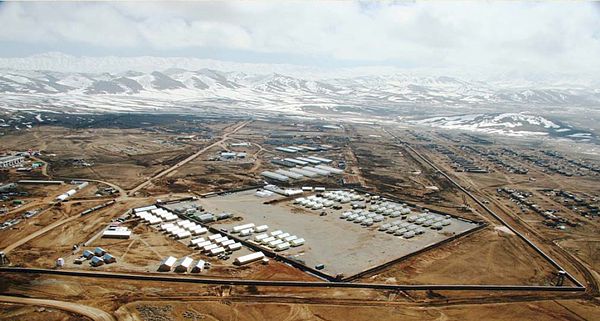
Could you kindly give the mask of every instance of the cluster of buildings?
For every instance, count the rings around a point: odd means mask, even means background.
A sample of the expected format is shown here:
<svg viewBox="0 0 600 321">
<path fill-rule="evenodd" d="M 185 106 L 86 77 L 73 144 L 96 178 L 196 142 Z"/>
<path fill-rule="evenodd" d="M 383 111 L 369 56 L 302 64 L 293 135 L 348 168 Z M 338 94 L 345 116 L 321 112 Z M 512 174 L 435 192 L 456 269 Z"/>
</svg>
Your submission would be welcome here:
<svg viewBox="0 0 600 321">
<path fill-rule="evenodd" d="M 269 227 L 265 225 L 256 226 L 252 223 L 242 225 L 234 226 L 231 231 L 231 232 L 235 234 L 239 233 L 239 237 L 248 237 L 255 234 L 254 238 L 250 241 L 260 246 L 268 247 L 277 251 L 283 251 L 288 249 L 291 247 L 296 247 L 304 244 L 304 239 L 281 230 L 277 230 L 267 233 Z"/>
<path fill-rule="evenodd" d="M 107 238 L 124 239 L 128 239 L 130 238 L 132 233 L 127 227 L 115 225 L 111 224 L 102 234 L 102 238 Z"/>
<path fill-rule="evenodd" d="M 158 208 L 153 205 L 151 206 L 142 208 L 134 209 L 134 216 L 144 221 L 148 224 L 151 225 L 164 222 L 171 222 L 177 220 L 178 216 L 162 208 Z"/>
<path fill-rule="evenodd" d="M 296 180 L 308 178 L 316 178 L 322 176 L 328 176 L 332 174 L 339 175 L 343 174 L 345 170 L 327 165 L 333 163 L 333 160 L 327 158 L 316 156 L 297 156 L 299 157 L 277 158 L 271 160 L 272 163 L 283 167 L 274 171 L 267 171 L 260 173 L 264 177 L 283 182 L 290 180 Z M 331 145 L 310 146 L 300 145 L 298 146 L 277 147 L 276 150 L 288 153 L 292 153 L 327 150 L 333 148 Z"/>
<path fill-rule="evenodd" d="M 353 210 L 344 212 L 340 215 L 340 219 L 367 227 L 371 226 L 382 221 L 377 230 L 406 238 L 410 238 L 420 234 L 424 234 L 426 230 L 424 227 L 429 227 L 434 230 L 440 230 L 451 224 L 450 218 L 442 215 L 431 213 L 426 210 L 418 214 L 413 213 L 407 205 L 389 201 L 379 201 L 379 198 L 371 199 L 372 196 L 364 197 L 357 193 L 349 191 L 338 190 L 323 193 L 322 196 L 312 195 L 306 198 L 302 197 L 294 200 L 294 203 L 314 210 L 318 210 L 328 207 L 333 207 L 337 203 L 343 204 L 352 202 Z M 367 208 L 367 204 L 361 202 L 367 198 L 369 199 L 370 206 Z M 389 223 L 385 221 L 390 218 L 397 218 L 396 220 Z"/>
<path fill-rule="evenodd" d="M 299 237 L 290 233 L 285 232 L 281 230 L 276 230 L 269 233 L 256 234 L 252 242 L 260 246 L 267 247 L 272 249 L 276 251 L 283 251 L 288 249 L 291 247 L 296 247 L 304 245 L 305 241 L 304 238 Z"/>
<path fill-rule="evenodd" d="M 22 165 L 24 163 L 25 159 L 23 156 L 11 155 L 7 156 L 4 156 L 0 157 L 0 168 L 9 168 L 18 167 Z"/>
<path fill-rule="evenodd" d="M 225 258 L 224 256 L 229 254 L 234 251 L 240 250 L 242 248 L 242 244 L 226 236 L 221 235 L 220 233 L 216 233 L 211 235 L 206 238 L 197 238 L 191 240 L 189 246 L 196 248 L 200 250 L 205 254 L 211 256 L 221 256 L 221 258 Z"/>
<path fill-rule="evenodd" d="M 542 155 L 530 154 L 518 152 L 512 152 L 513 156 L 519 157 L 523 160 L 527 161 L 536 166 L 540 167 L 545 172 L 553 172 L 567 177 L 571 177 L 576 174 L 581 175 L 586 175 L 580 171 L 581 168 L 576 164 L 568 161 L 562 156 L 555 152 L 545 151 Z M 507 150 L 506 148 L 503 150 Z"/>
<path fill-rule="evenodd" d="M 333 147 L 330 145 L 306 146 L 307 145 L 298 145 L 296 146 L 292 146 L 280 147 L 274 148 L 278 151 L 284 152 L 287 153 L 308 152 L 315 152 L 327 150 L 331 149 Z"/>
<path fill-rule="evenodd" d="M 515 189 L 507 188 L 497 188 L 497 193 L 505 195 L 512 201 L 519 205 L 519 206 L 524 213 L 528 209 L 540 215 L 545 218 L 544 224 L 551 227 L 559 229 L 564 229 L 566 224 L 573 226 L 577 226 L 577 223 L 571 221 L 557 214 L 557 210 L 549 210 L 544 208 L 529 198 L 533 195 L 528 192 L 523 192 Z"/>
<path fill-rule="evenodd" d="M 528 173 L 528 169 L 523 167 L 512 164 L 506 161 L 499 156 L 498 153 L 489 150 L 485 151 L 480 151 L 479 149 L 469 146 L 464 145 L 460 148 L 474 153 L 484 157 L 490 162 L 495 164 L 500 167 L 503 168 L 510 173 L 524 175 Z"/>
<path fill-rule="evenodd" d="M 208 231 L 205 227 L 188 220 L 181 220 L 174 223 L 167 223 L 160 226 L 160 230 L 164 232 L 172 237 L 176 239 L 182 239 L 193 236 L 201 235 L 207 233 Z"/>
<path fill-rule="evenodd" d="M 168 222 L 157 227 L 159 230 L 177 240 L 182 240 L 190 237 L 189 246 L 199 250 L 204 254 L 210 256 L 217 256 L 223 259 L 227 259 L 229 254 L 242 248 L 242 244 L 219 233 L 210 234 L 207 228 L 195 222 L 188 219 L 180 219 L 178 216 L 163 208 L 159 208 L 155 205 L 133 209 L 133 214 L 150 225 L 162 222 Z M 194 265 L 193 258 L 185 257 L 179 259 L 169 256 L 161 261 L 158 271 L 169 271 L 173 270 L 181 273 L 190 271 L 195 272 L 202 272 L 208 263 L 203 260 L 198 260 Z M 197 206 L 179 207 L 178 211 L 189 217 L 196 219 L 202 219 L 208 214 L 211 218 L 206 221 L 214 221 L 218 219 L 230 218 L 233 214 L 225 213 L 215 215 L 210 213 L 200 213 Z M 253 224 L 244 224 L 233 228 L 233 233 L 238 233 L 241 235 L 250 235 L 254 230 L 265 231 L 269 226 L 256 226 Z M 209 235 L 204 237 L 196 237 L 204 234 Z M 246 259 L 242 259 L 241 262 L 250 262 Z M 170 220 L 170 222 L 165 221 L 165 217 Z"/>
<path fill-rule="evenodd" d="M 94 267 L 100 266 L 106 264 L 116 263 L 116 258 L 101 247 L 97 247 L 92 251 L 88 250 L 84 250 L 81 257 L 75 260 L 74 264 L 82 264 L 84 260 L 90 260 L 90 265 Z"/>
<path fill-rule="evenodd" d="M 197 260 L 195 264 L 193 259 L 187 256 L 182 258 L 178 259 L 172 256 L 168 256 L 160 262 L 158 270 L 162 272 L 167 272 L 173 270 L 179 273 L 183 273 L 187 272 L 191 269 L 191 273 L 200 273 L 205 269 L 210 267 L 210 263 L 203 260 Z"/>
<path fill-rule="evenodd" d="M 37 151 L 33 151 L 29 151 L 21 152 L 15 152 L 9 155 L 0 156 L 0 169 L 4 168 L 5 169 L 17 167 L 19 171 L 31 171 L 32 168 L 36 168 L 42 166 L 44 162 L 37 162 L 33 163 L 31 167 L 20 167 L 25 163 L 26 159 L 30 158 L 32 156 L 39 156 L 41 152 Z"/>
<path fill-rule="evenodd" d="M 489 173 L 488 169 L 482 167 L 474 163 L 474 161 L 458 155 L 444 146 L 442 146 L 435 144 L 430 144 L 426 146 L 448 157 L 450 161 L 452 167 L 455 171 L 459 172 L 482 173 Z"/>
<path fill-rule="evenodd" d="M 326 158 L 314 156 L 309 156 L 305 157 L 288 158 L 280 159 L 273 159 L 271 163 L 292 168 L 298 166 L 316 165 L 323 164 L 328 164 L 332 163 L 332 160 Z"/>
<path fill-rule="evenodd" d="M 563 205 L 569 206 L 573 210 L 580 213 L 583 216 L 596 216 L 600 215 L 600 205 L 598 197 L 591 198 L 587 200 L 572 193 L 564 190 L 551 190 L 550 192 L 556 196 L 561 197 Z"/>
<path fill-rule="evenodd" d="M 314 166 L 295 167 L 286 169 L 278 169 L 274 171 L 265 171 L 261 172 L 261 176 L 271 179 L 283 182 L 290 180 L 290 179 L 297 180 L 308 178 L 313 178 L 324 177 L 332 175 L 339 175 L 343 174 L 343 170 L 324 165 L 318 165 Z"/>
<path fill-rule="evenodd" d="M 392 222 L 383 224 L 379 226 L 378 231 L 384 232 L 405 238 L 406 239 L 425 233 L 427 227 L 433 230 L 441 230 L 453 222 L 447 217 L 431 213 L 425 212 L 409 216 L 400 220 L 396 220 Z M 402 220 L 406 219 L 406 221 Z"/>
</svg>

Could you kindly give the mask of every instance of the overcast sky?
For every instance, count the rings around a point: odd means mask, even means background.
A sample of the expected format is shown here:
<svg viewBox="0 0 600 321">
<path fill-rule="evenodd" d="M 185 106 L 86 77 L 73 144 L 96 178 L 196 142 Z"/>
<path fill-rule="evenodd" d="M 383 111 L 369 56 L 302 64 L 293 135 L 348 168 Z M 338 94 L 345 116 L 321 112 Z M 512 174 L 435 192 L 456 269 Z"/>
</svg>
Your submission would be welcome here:
<svg viewBox="0 0 600 321">
<path fill-rule="evenodd" d="M 314 2 L 264 1 L 235 2 L 226 1 L 191 3 L 58 3 L 50 2 L 30 3 L 0 2 L 0 57 L 22 57 L 50 51 L 58 51 L 73 55 L 98 56 L 112 55 L 119 56 L 182 56 L 216 59 L 240 62 L 287 63 L 323 67 L 349 67 L 369 65 L 388 65 L 402 68 L 467 70 L 485 73 L 563 74 L 600 77 L 600 26 L 600 4 L 581 2 L 443 2 L 392 3 L 366 2 Z"/>
</svg>

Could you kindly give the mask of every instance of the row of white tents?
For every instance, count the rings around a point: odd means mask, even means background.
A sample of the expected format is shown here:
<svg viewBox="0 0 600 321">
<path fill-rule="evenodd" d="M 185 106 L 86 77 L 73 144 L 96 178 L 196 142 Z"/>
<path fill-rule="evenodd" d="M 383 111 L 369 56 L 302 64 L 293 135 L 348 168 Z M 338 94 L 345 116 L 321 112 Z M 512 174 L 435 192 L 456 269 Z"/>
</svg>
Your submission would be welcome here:
<svg viewBox="0 0 600 321">
<path fill-rule="evenodd" d="M 254 233 L 261 233 L 266 231 L 270 228 L 266 225 L 261 225 L 257 226 L 253 223 L 249 223 L 245 224 L 239 225 L 232 227 L 231 232 L 235 234 L 239 233 L 240 236 L 248 236 Z"/>
<path fill-rule="evenodd" d="M 339 190 L 337 191 L 325 192 L 321 196 L 313 195 L 306 197 L 299 197 L 294 200 L 294 204 L 298 204 L 311 209 L 317 210 L 321 209 L 325 207 L 330 207 L 338 203 L 344 204 L 349 202 L 358 201 L 364 198 L 357 193 Z"/>
<path fill-rule="evenodd" d="M 56 197 L 56 201 L 62 202 L 67 200 L 69 198 L 76 194 L 76 193 L 89 185 L 89 183 L 84 181 L 84 182 L 79 183 L 74 189 L 69 190 L 66 192 Z"/>
<path fill-rule="evenodd" d="M 415 213 L 409 208 L 407 204 L 384 200 L 370 205 L 368 209 L 356 209 L 344 212 L 340 215 L 340 219 L 367 227 L 379 222 L 384 222 L 379 226 L 378 230 L 406 238 L 411 238 L 417 235 L 426 233 L 428 227 L 434 230 L 441 230 L 452 223 L 451 217 L 447 215 L 432 213 L 425 209 L 420 213 Z M 321 197 L 313 195 L 305 198 L 303 197 L 295 199 L 294 203 L 299 204 L 312 209 L 319 209 L 333 205 L 327 200 L 334 200 L 341 203 L 360 201 L 366 199 L 356 192 L 350 191 L 337 190 L 333 191 L 324 192 Z M 366 195 L 367 201 L 379 199 L 378 197 Z M 400 218 L 390 223 L 386 223 L 387 218 Z"/>
<path fill-rule="evenodd" d="M 183 220 L 172 223 L 167 223 L 160 226 L 160 230 L 170 235 L 176 239 L 181 239 L 193 236 L 201 235 L 207 233 L 208 229 L 188 220 Z"/>
<path fill-rule="evenodd" d="M 301 246 L 305 243 L 304 239 L 286 232 L 280 230 L 276 230 L 269 233 L 256 234 L 253 240 L 254 243 L 274 249 L 276 251 L 283 251 L 288 249 L 291 247 L 296 247 Z"/>
<path fill-rule="evenodd" d="M 357 201 L 362 200 L 365 198 L 364 197 L 357 193 L 352 191 L 337 190 L 335 191 L 331 191 L 323 193 L 323 197 L 327 199 L 335 201 L 340 202 L 343 200 L 349 199 L 349 201 Z"/>
<path fill-rule="evenodd" d="M 301 145 L 297 145 L 295 146 L 283 146 L 275 148 L 276 150 L 285 152 L 289 153 L 304 152 L 313 152 L 333 148 L 329 145 L 321 145 L 318 147 Z"/>
<path fill-rule="evenodd" d="M 148 223 L 156 221 L 154 214 L 162 216 L 174 215 L 176 220 L 160 225 L 158 229 L 176 239 L 182 239 L 202 235 L 208 233 L 208 229 L 196 223 L 189 220 L 177 220 L 179 217 L 164 209 L 152 205 L 145 207 L 133 209 L 134 216 L 138 217 Z M 192 238 L 188 246 L 201 250 L 205 255 L 215 256 L 226 252 L 240 250 L 243 244 L 217 233 L 204 237 Z M 165 271 L 188 272 L 191 267 L 191 272 L 201 272 L 210 264 L 203 260 L 199 260 L 193 265 L 193 259 L 188 256 L 178 259 L 170 255 L 160 262 L 159 271 Z M 247 233 L 246 230 L 255 231 L 266 231 L 269 227 L 265 225 L 257 226 L 251 223 L 234 227 L 235 233 Z M 253 259 L 242 259 L 243 262 Z"/>
<path fill-rule="evenodd" d="M 139 218 L 146 222 L 146 223 L 151 225 L 160 223 L 165 222 L 171 222 L 177 220 L 178 216 L 172 213 L 161 208 L 157 208 L 150 211 L 142 211 L 134 212 L 134 216 Z"/>
<path fill-rule="evenodd" d="M 411 215 L 411 209 L 405 204 L 400 204 L 392 202 L 383 202 L 379 204 L 374 204 L 369 207 L 369 211 L 374 212 L 388 216 L 389 215 L 395 215 L 394 217 L 402 215 L 402 216 Z"/>
<path fill-rule="evenodd" d="M 210 266 L 210 264 L 201 259 L 197 260 L 195 264 L 193 259 L 187 256 L 182 258 L 178 259 L 172 256 L 168 256 L 160 262 L 158 270 L 162 272 L 167 272 L 173 270 L 176 272 L 183 273 L 190 271 L 190 267 L 192 273 L 200 273 L 206 268 Z"/>
<path fill-rule="evenodd" d="M 209 236 L 205 239 L 204 237 L 193 239 L 190 242 L 189 246 L 200 250 L 205 254 L 213 256 L 221 254 L 227 251 L 234 251 L 238 250 L 242 248 L 242 244 L 234 240 L 220 234 L 214 234 Z"/>
</svg>

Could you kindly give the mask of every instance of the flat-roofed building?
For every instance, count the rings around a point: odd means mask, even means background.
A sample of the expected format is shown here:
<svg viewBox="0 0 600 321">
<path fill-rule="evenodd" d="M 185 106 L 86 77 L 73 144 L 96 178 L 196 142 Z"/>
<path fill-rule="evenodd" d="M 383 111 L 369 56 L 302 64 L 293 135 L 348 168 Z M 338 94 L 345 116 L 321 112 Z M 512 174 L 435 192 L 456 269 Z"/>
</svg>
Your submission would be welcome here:
<svg viewBox="0 0 600 321">
<path fill-rule="evenodd" d="M 0 168 L 7 168 L 19 166 L 24 163 L 24 157 L 22 156 L 3 156 L 5 157 L 0 157 Z"/>
</svg>

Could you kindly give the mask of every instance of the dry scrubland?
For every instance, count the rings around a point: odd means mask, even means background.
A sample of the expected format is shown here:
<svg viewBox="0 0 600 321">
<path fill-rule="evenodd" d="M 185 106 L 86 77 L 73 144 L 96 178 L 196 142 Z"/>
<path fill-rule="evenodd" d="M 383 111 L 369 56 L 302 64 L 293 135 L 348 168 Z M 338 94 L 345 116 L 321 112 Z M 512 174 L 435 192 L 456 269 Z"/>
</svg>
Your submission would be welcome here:
<svg viewBox="0 0 600 321">
<path fill-rule="evenodd" d="M 44 211 L 12 228 L 0 231 L 0 249 L 19 244 L 9 252 L 10 264 L 17 266 L 51 268 L 57 256 L 66 258 L 66 270 L 108 271 L 155 274 L 160 259 L 169 255 L 207 259 L 213 266 L 203 277 L 278 280 L 318 281 L 315 277 L 280 262 L 234 267 L 231 262 L 207 257 L 146 225 L 132 219 L 123 223 L 134 232 L 130 240 L 109 240 L 95 237 L 111 221 L 133 208 L 164 200 L 262 183 L 259 172 L 278 168 L 271 163 L 272 158 L 291 156 L 274 150 L 278 141 L 296 141 L 336 146 L 333 150 L 321 153 L 324 157 L 347 162 L 345 178 L 352 178 L 373 193 L 394 196 L 411 203 L 487 224 L 482 230 L 402 261 L 357 281 L 362 282 L 397 284 L 465 284 L 550 285 L 555 282 L 555 269 L 539 255 L 408 149 L 408 144 L 454 178 L 519 231 L 525 234 L 587 286 L 595 282 L 581 268 L 600 270 L 598 232 L 600 228 L 597 218 L 583 217 L 568 204 L 540 189 L 564 189 L 591 198 L 600 194 L 599 175 L 565 177 L 511 155 L 502 155 L 505 160 L 529 169 L 526 175 L 512 173 L 460 146 L 465 144 L 498 153 L 510 143 L 513 150 L 531 153 L 557 147 L 548 141 L 533 145 L 521 140 L 509 141 L 493 137 L 494 144 L 478 144 L 454 132 L 445 133 L 417 128 L 409 130 L 371 125 L 352 124 L 336 130 L 322 129 L 321 124 L 296 121 L 253 121 L 188 163 L 149 183 L 137 193 L 128 196 L 127 191 L 221 138 L 240 122 L 212 121 L 205 124 L 176 122 L 175 127 L 151 126 L 143 128 L 71 128 L 44 126 L 2 137 L 2 148 L 43 150 L 42 159 L 48 162 L 47 177 L 96 179 L 119 187 L 126 193 L 97 198 L 94 191 L 107 185 L 101 182 L 95 183 L 72 200 L 55 207 L 52 200 L 70 186 L 26 186 L 25 204 L 2 218 L 18 217 L 28 210 L 41 207 Z M 408 320 L 507 320 L 594 320 L 600 309 L 593 293 L 533 293 L 446 291 L 391 291 L 197 285 L 109 279 L 99 280 L 60 276 L 38 276 L 3 273 L 0 287 L 2 294 L 72 302 L 106 311 L 119 320 L 263 320 L 341 320 L 403 319 Z M 0 304 L 0 320 L 87 320 L 84 316 L 49 307 Z M 497 191 L 499 186 L 531 192 L 531 199 L 545 208 L 558 209 L 557 213 L 576 224 L 560 230 L 545 225 L 543 217 L 531 211 L 522 211 L 516 203 Z M 80 252 L 72 253 L 72 245 L 89 242 L 85 249 L 101 246 L 117 257 L 118 263 L 97 268 L 72 263 Z M 485 174 L 455 172 L 447 156 L 429 148 L 434 142 L 491 170 Z M 340 186 L 339 176 L 296 182 L 288 185 Z M 26 173 L 2 172 L 2 181 L 45 177 L 41 171 Z M 215 160 L 222 150 L 247 152 L 246 160 Z M 116 204 L 84 217 L 76 217 L 82 211 L 115 197 Z M 231 148 L 231 142 L 250 142 L 252 146 Z M 34 233 L 54 224 L 58 226 L 40 235 Z M 590 158 L 581 154 L 565 154 L 571 158 Z M 89 161 L 90 167 L 77 165 L 77 160 Z M 179 277 L 195 277 L 185 273 Z M 567 256 L 558 246 L 568 251 Z"/>
</svg>

